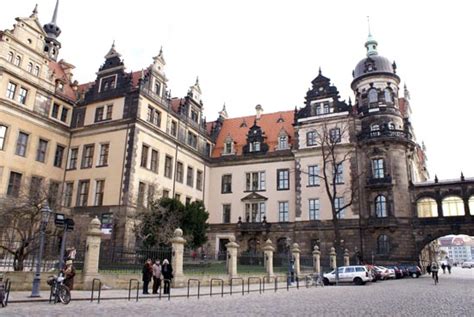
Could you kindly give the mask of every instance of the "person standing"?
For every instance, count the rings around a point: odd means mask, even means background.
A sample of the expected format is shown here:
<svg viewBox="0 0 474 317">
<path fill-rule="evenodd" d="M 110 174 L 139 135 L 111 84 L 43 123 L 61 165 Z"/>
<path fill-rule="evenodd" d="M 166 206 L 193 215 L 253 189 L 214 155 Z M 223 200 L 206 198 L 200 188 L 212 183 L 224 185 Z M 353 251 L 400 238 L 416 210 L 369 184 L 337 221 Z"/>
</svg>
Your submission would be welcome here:
<svg viewBox="0 0 474 317">
<path fill-rule="evenodd" d="M 171 265 L 167 259 L 166 258 L 163 262 L 162 269 L 161 267 L 162 276 L 164 280 L 164 290 L 163 288 L 164 294 L 169 294 L 170 290 L 170 284 L 173 277 L 173 269 Z"/>
<path fill-rule="evenodd" d="M 74 283 L 75 269 L 73 265 L 73 261 L 71 260 L 67 260 L 63 269 L 62 272 L 64 275 L 64 282 L 63 280 L 64 285 L 68 287 L 70 291 L 72 291 L 74 286 Z"/>
<path fill-rule="evenodd" d="M 153 289 L 152 293 L 155 294 L 157 294 L 158 290 L 159 287 L 160 289 L 161 283 L 161 275 L 162 277 L 160 261 L 158 258 L 153 265 L 152 270 L 153 268 Z"/>
<path fill-rule="evenodd" d="M 451 265 L 448 261 L 447 267 L 446 265 L 449 274 L 451 274 Z"/>
<path fill-rule="evenodd" d="M 143 294 L 149 294 L 148 290 L 148 286 L 153 274 L 153 271 L 151 259 L 147 259 L 143 268 L 142 271 L 143 290 Z"/>
<path fill-rule="evenodd" d="M 435 280 L 437 284 L 439 280 L 438 279 L 438 272 L 439 268 L 437 263 L 436 262 L 432 262 L 431 267 L 432 276 L 434 280 Z"/>
</svg>

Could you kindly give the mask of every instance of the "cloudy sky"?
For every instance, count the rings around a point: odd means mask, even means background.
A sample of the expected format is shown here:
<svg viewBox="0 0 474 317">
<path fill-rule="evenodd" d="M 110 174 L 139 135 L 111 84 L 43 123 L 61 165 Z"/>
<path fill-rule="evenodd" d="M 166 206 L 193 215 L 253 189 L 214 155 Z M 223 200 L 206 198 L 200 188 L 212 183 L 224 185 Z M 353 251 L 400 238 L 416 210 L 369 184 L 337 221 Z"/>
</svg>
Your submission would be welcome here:
<svg viewBox="0 0 474 317">
<path fill-rule="evenodd" d="M 418 141 L 424 141 L 427 148 L 429 170 L 432 178 L 437 174 L 439 178 L 457 178 L 462 170 L 467 177 L 474 177 L 474 123 L 474 105 L 470 95 L 473 83 L 474 65 L 474 46 L 472 36 L 474 25 L 469 1 L 286 1 L 242 0 L 236 1 L 188 0 L 136 0 L 132 1 L 96 0 L 61 0 L 58 23 L 62 30 L 60 40 L 63 46 L 59 56 L 76 66 L 75 77 L 79 82 L 92 81 L 114 39 L 129 71 L 147 67 L 163 45 L 169 86 L 173 96 L 183 96 L 199 75 L 207 120 L 214 120 L 225 102 L 230 117 L 254 114 L 255 105 L 261 104 L 266 112 L 294 109 L 303 105 L 304 96 L 319 68 L 339 89 L 343 100 L 353 95 L 350 89 L 353 68 L 365 55 L 364 43 L 367 36 L 366 16 L 370 15 L 372 33 L 379 43 L 379 54 L 396 61 L 402 82 L 407 84 L 411 94 L 412 118 Z M 56 0 L 22 0 L 0 9 L 0 29 L 10 28 L 16 16 L 29 16 L 35 4 L 39 3 L 39 17 L 43 24 L 50 21 Z"/>
</svg>

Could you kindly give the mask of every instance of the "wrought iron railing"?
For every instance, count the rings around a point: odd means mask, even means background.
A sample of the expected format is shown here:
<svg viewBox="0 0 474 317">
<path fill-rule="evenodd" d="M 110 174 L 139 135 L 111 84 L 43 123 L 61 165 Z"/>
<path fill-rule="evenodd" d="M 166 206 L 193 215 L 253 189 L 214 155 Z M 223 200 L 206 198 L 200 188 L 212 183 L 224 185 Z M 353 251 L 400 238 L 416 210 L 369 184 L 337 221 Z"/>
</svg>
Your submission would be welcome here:
<svg viewBox="0 0 474 317">
<path fill-rule="evenodd" d="M 372 185 L 388 185 L 392 184 L 392 177 L 389 175 L 387 175 L 383 177 L 368 177 L 367 180 L 367 185 L 371 186 Z"/>
<path fill-rule="evenodd" d="M 408 132 L 403 130 L 387 129 L 381 129 L 379 130 L 372 130 L 374 131 L 367 130 L 362 132 L 358 135 L 358 139 L 361 140 L 367 140 L 381 138 L 399 138 L 403 139 L 412 140 L 412 135 Z"/>
</svg>

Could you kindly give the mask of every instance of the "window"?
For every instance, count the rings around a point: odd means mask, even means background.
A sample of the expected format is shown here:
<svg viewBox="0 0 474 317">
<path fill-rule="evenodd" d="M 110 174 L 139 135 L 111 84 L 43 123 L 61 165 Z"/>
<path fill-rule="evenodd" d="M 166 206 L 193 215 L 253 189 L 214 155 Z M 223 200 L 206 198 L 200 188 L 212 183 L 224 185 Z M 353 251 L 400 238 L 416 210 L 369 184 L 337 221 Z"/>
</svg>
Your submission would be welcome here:
<svg viewBox="0 0 474 317">
<path fill-rule="evenodd" d="M 390 248 L 389 237 L 386 235 L 381 234 L 377 239 L 377 254 L 389 254 Z"/>
<path fill-rule="evenodd" d="M 463 216 L 465 215 L 464 208 L 464 203 L 462 199 L 460 197 L 456 196 L 448 196 L 442 200 L 442 205 L 443 215 L 447 217 L 454 216 Z"/>
<path fill-rule="evenodd" d="M 58 118 L 59 111 L 60 107 L 60 105 L 56 103 L 54 103 L 52 109 L 51 117 L 56 118 Z"/>
<path fill-rule="evenodd" d="M 177 193 L 175 193 L 175 199 L 179 201 L 181 200 L 181 194 Z"/>
<path fill-rule="evenodd" d="M 6 136 L 7 131 L 7 127 L 3 125 L 0 125 L 0 150 L 2 150 L 4 149 Z"/>
<path fill-rule="evenodd" d="M 203 172 L 199 170 L 197 170 L 196 181 L 196 189 L 199 189 L 197 190 L 202 191 L 203 187 Z"/>
<path fill-rule="evenodd" d="M 27 145 L 29 136 L 27 133 L 21 132 L 20 131 L 18 138 L 16 148 L 16 155 L 22 156 L 25 157 L 26 155 Z"/>
<path fill-rule="evenodd" d="M 319 220 L 320 218 L 320 203 L 319 199 L 309 199 L 309 220 Z"/>
<path fill-rule="evenodd" d="M 77 206 L 83 207 L 87 206 L 88 202 L 88 198 L 90 181 L 88 180 L 81 180 L 83 181 L 79 181 L 78 197 L 77 202 Z"/>
<path fill-rule="evenodd" d="M 169 192 L 170 194 L 169 190 L 163 190 L 163 192 L 162 197 L 165 198 L 169 198 Z"/>
<path fill-rule="evenodd" d="M 392 92 L 390 89 L 386 88 L 384 91 L 384 98 L 386 103 L 393 103 Z"/>
<path fill-rule="evenodd" d="M 30 61 L 27 66 L 27 72 L 31 73 L 33 69 L 33 65 Z"/>
<path fill-rule="evenodd" d="M 245 208 L 246 222 L 261 222 L 266 213 L 266 209 L 265 202 L 257 202 L 255 203 L 247 203 L 245 204 Z"/>
<path fill-rule="evenodd" d="M 146 184 L 142 182 L 139 182 L 138 192 L 137 203 L 138 206 L 144 206 L 145 196 Z"/>
<path fill-rule="evenodd" d="M 280 169 L 278 170 L 277 171 L 277 189 L 280 190 L 288 190 L 289 188 L 289 169 Z"/>
<path fill-rule="evenodd" d="M 113 109 L 113 105 L 107 105 L 106 110 L 106 116 L 105 120 L 111 120 L 112 118 Z"/>
<path fill-rule="evenodd" d="M 51 181 L 49 185 L 48 202 L 50 207 L 54 209 L 57 207 L 59 192 L 60 183 L 52 181 Z"/>
<path fill-rule="evenodd" d="M 113 227 L 113 214 L 111 213 L 103 213 L 100 218 L 101 226 L 101 231 L 104 233 L 108 233 L 109 235 L 112 231 Z"/>
<path fill-rule="evenodd" d="M 280 136 L 279 139 L 279 149 L 281 150 L 288 149 L 288 137 L 286 136 Z"/>
<path fill-rule="evenodd" d="M 284 201 L 286 202 L 279 202 L 279 222 L 288 222 L 289 220 L 289 205 L 288 201 Z"/>
<path fill-rule="evenodd" d="M 106 91 L 110 90 L 115 89 L 115 79 L 116 75 L 114 75 L 104 78 L 101 79 L 101 91 Z"/>
<path fill-rule="evenodd" d="M 395 130 L 396 128 L 394 123 L 393 122 L 389 122 L 388 125 L 389 130 Z"/>
<path fill-rule="evenodd" d="M 224 204 L 223 206 L 223 210 L 222 223 L 226 224 L 231 222 L 231 205 L 229 204 Z"/>
<path fill-rule="evenodd" d="M 340 128 L 332 128 L 334 129 L 330 129 L 329 133 L 330 135 L 330 139 L 331 143 L 340 143 L 341 141 L 341 135 Z"/>
<path fill-rule="evenodd" d="M 187 205 L 191 204 L 191 202 L 192 198 L 188 196 L 185 198 L 185 205 Z"/>
<path fill-rule="evenodd" d="M 422 218 L 429 217 L 438 217 L 438 209 L 437 205 L 436 200 L 435 200 L 431 198 L 422 198 L 417 201 L 417 213 L 418 217 Z"/>
<path fill-rule="evenodd" d="M 94 146 L 95 145 L 85 145 L 83 149 L 83 154 L 82 159 L 81 168 L 91 168 L 93 164 Z"/>
<path fill-rule="evenodd" d="M 323 113 L 326 114 L 330 113 L 330 108 L 329 103 L 324 103 L 323 108 Z"/>
<path fill-rule="evenodd" d="M 373 88 L 369 90 L 368 95 L 369 103 L 377 103 L 378 99 L 378 94 L 376 89 L 374 88 Z"/>
<path fill-rule="evenodd" d="M 104 107 L 103 106 L 101 107 L 97 107 L 95 113 L 95 122 L 99 122 L 103 120 L 104 111 Z"/>
<path fill-rule="evenodd" d="M 377 218 L 383 218 L 388 216 L 387 209 L 387 205 L 385 196 L 381 195 L 380 195 L 376 197 L 375 202 L 375 213 Z"/>
<path fill-rule="evenodd" d="M 157 81 L 155 81 L 155 93 L 159 96 L 161 96 L 161 83 Z"/>
<path fill-rule="evenodd" d="M 68 164 L 68 169 L 76 169 L 77 165 L 78 155 L 78 148 L 72 148 L 70 151 L 69 163 Z"/>
<path fill-rule="evenodd" d="M 192 167 L 188 166 L 187 169 L 187 185 L 193 187 L 194 179 L 194 171 Z"/>
<path fill-rule="evenodd" d="M 11 82 L 9 82 L 7 88 L 7 90 L 6 97 L 10 99 L 14 100 L 15 95 L 16 91 L 17 85 Z"/>
<path fill-rule="evenodd" d="M 183 177 L 184 172 L 184 168 L 183 163 L 179 162 L 177 162 L 176 171 L 176 181 L 180 183 L 183 183 L 183 181 L 184 175 Z"/>
<path fill-rule="evenodd" d="M 165 158 L 164 175 L 165 177 L 170 178 L 172 177 L 172 173 L 173 169 L 172 166 L 173 162 L 173 158 L 169 156 L 166 156 Z"/>
<path fill-rule="evenodd" d="M 474 195 L 470 197 L 468 203 L 469 208 L 471 217 L 473 214 L 474 216 Z"/>
<path fill-rule="evenodd" d="M 18 66 L 18 68 L 21 64 L 21 58 L 18 54 L 15 59 L 14 65 Z"/>
<path fill-rule="evenodd" d="M 317 141 L 316 143 L 317 136 L 315 131 L 310 131 L 306 133 L 307 142 L 307 146 L 312 146 L 316 145 Z"/>
<path fill-rule="evenodd" d="M 103 204 L 104 190 L 105 184 L 105 180 L 96 180 L 96 186 L 94 204 L 96 206 L 102 206 Z"/>
<path fill-rule="evenodd" d="M 22 174 L 14 172 L 11 172 L 10 175 L 7 191 L 7 195 L 10 196 L 14 197 L 18 197 L 20 192 L 21 182 Z"/>
<path fill-rule="evenodd" d="M 308 166 L 308 186 L 317 186 L 320 184 L 320 180 L 318 176 L 319 174 L 319 166 L 317 165 L 311 165 L 313 166 Z"/>
<path fill-rule="evenodd" d="M 380 158 L 376 159 L 373 159 L 372 162 L 372 167 L 373 177 L 376 178 L 383 178 L 385 177 L 384 168 L 384 160 Z"/>
<path fill-rule="evenodd" d="M 149 184 L 148 189 L 147 206 L 150 207 L 154 201 L 155 190 L 155 186 Z"/>
<path fill-rule="evenodd" d="M 188 145 L 189 145 L 194 148 L 196 148 L 197 144 L 197 136 L 195 134 L 188 131 L 188 137 L 187 141 Z"/>
<path fill-rule="evenodd" d="M 158 173 L 159 161 L 159 152 L 156 150 L 152 149 L 151 154 L 151 159 L 150 168 L 152 172 Z"/>
<path fill-rule="evenodd" d="M 21 86 L 20 91 L 18 97 L 18 102 L 22 104 L 24 104 L 26 103 L 26 99 L 28 94 L 28 90 L 22 87 Z"/>
<path fill-rule="evenodd" d="M 65 147 L 57 144 L 55 154 L 54 161 L 53 165 L 56 167 L 62 167 L 63 154 L 64 154 Z"/>
<path fill-rule="evenodd" d="M 73 182 L 69 182 L 65 184 L 64 195 L 64 206 L 67 207 L 71 207 L 72 205 L 73 186 L 74 184 Z"/>
<path fill-rule="evenodd" d="M 40 71 L 40 67 L 39 66 L 35 66 L 33 74 L 36 76 L 39 76 Z"/>
<path fill-rule="evenodd" d="M 335 183 L 338 184 L 342 184 L 344 183 L 343 174 L 343 167 L 342 163 L 339 163 L 336 168 L 335 173 Z"/>
<path fill-rule="evenodd" d="M 109 146 L 109 144 L 101 144 L 100 147 L 99 155 L 99 159 L 98 166 L 107 166 L 108 164 Z"/>
<path fill-rule="evenodd" d="M 171 121 L 171 123 L 170 134 L 175 137 L 177 136 L 177 122 L 175 121 Z"/>
<path fill-rule="evenodd" d="M 147 121 L 149 122 L 153 122 L 153 120 L 154 108 L 152 106 L 148 106 L 147 117 Z"/>
<path fill-rule="evenodd" d="M 14 56 L 13 52 L 10 51 L 8 54 L 7 58 L 8 62 L 13 62 L 13 58 Z"/>
<path fill-rule="evenodd" d="M 225 142 L 224 151 L 225 154 L 230 154 L 232 153 L 233 141 L 231 140 L 229 140 Z"/>
<path fill-rule="evenodd" d="M 141 160 L 140 166 L 146 168 L 147 168 L 148 164 L 148 158 L 149 146 L 145 145 L 142 145 Z"/>
<path fill-rule="evenodd" d="M 380 128 L 378 124 L 372 124 L 371 127 L 371 136 L 379 136 L 381 135 L 380 130 Z"/>
<path fill-rule="evenodd" d="M 152 123 L 158 127 L 162 126 L 161 125 L 161 112 L 157 111 L 156 109 L 154 112 Z"/>
<path fill-rule="evenodd" d="M 231 174 L 227 174 L 222 176 L 221 189 L 221 193 L 225 194 L 226 193 L 232 193 L 232 176 Z"/>
<path fill-rule="evenodd" d="M 191 110 L 191 118 L 194 122 L 198 123 L 199 118 L 198 116 L 198 112 L 194 110 Z"/>
<path fill-rule="evenodd" d="M 61 121 L 66 123 L 68 115 L 69 110 L 65 107 L 63 107 L 61 113 L 61 117 L 60 119 Z"/>
<path fill-rule="evenodd" d="M 265 190 L 265 172 L 253 172 L 249 173 L 246 173 L 246 191 L 250 191 Z"/>
<path fill-rule="evenodd" d="M 335 208 L 337 213 L 337 217 L 338 219 L 342 219 L 345 218 L 345 209 L 343 209 L 344 205 L 344 198 L 342 197 L 338 197 L 336 198 L 335 199 Z"/>
</svg>

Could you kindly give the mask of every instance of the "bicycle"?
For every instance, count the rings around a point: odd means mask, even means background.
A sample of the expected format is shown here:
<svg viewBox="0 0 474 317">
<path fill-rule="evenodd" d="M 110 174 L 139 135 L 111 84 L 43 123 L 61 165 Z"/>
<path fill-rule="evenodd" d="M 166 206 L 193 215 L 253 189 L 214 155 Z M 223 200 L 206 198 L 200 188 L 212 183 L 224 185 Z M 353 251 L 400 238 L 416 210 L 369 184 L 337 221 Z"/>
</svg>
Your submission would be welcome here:
<svg viewBox="0 0 474 317">
<path fill-rule="evenodd" d="M 314 274 L 310 274 L 305 277 L 305 281 L 306 287 L 315 286 L 317 287 L 318 286 L 324 287 L 324 284 L 320 274 L 316 273 Z"/>
<path fill-rule="evenodd" d="M 66 305 L 70 302 L 71 298 L 71 294 L 69 288 L 65 285 L 63 284 L 64 280 L 64 277 L 61 272 L 58 276 L 52 276 L 48 277 L 47 284 L 51 286 L 50 299 L 54 298 L 54 302 L 55 304 L 59 302 L 60 302 Z"/>
</svg>

